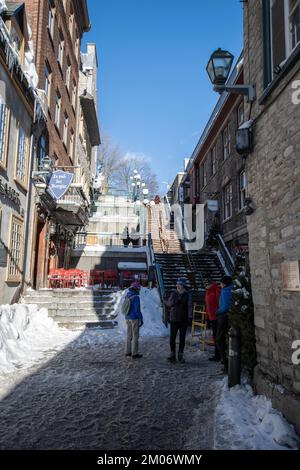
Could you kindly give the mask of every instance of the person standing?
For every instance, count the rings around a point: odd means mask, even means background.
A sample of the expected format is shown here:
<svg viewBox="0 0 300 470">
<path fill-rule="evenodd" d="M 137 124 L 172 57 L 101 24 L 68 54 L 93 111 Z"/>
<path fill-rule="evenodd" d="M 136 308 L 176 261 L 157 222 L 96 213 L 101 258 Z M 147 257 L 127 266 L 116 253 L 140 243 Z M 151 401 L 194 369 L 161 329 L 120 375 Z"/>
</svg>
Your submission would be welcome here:
<svg viewBox="0 0 300 470">
<path fill-rule="evenodd" d="M 176 338 L 179 331 L 179 343 L 178 360 L 181 364 L 185 362 L 183 355 L 185 346 L 185 342 L 188 325 L 191 298 L 188 289 L 186 279 L 178 278 L 176 286 L 176 290 L 172 291 L 169 298 L 164 301 L 165 304 L 169 309 L 164 320 L 165 324 L 170 323 L 170 345 L 171 353 L 168 359 L 171 362 L 176 362 Z"/>
<path fill-rule="evenodd" d="M 132 359 L 138 359 L 142 358 L 142 354 L 139 354 L 138 350 L 139 348 L 139 330 L 143 323 L 143 316 L 141 311 L 140 300 L 140 285 L 137 281 L 133 282 L 128 291 L 127 296 L 130 301 L 130 307 L 128 313 L 125 318 L 126 320 L 127 328 L 126 357 L 132 357 Z"/>
<path fill-rule="evenodd" d="M 219 305 L 219 301 L 221 289 L 215 281 L 212 281 L 209 277 L 205 281 L 205 289 L 206 287 L 205 296 L 205 303 L 206 313 L 209 320 L 212 326 L 213 337 L 215 346 L 215 351 L 214 356 L 209 358 L 210 361 L 216 361 L 216 362 L 220 361 L 220 354 L 216 344 L 217 322 L 217 318 L 216 313 L 218 309 Z"/>
<path fill-rule="evenodd" d="M 233 291 L 232 278 L 229 276 L 223 276 L 221 283 L 221 292 L 219 300 L 219 306 L 216 312 L 217 319 L 217 323 L 216 344 L 219 351 L 220 357 L 224 367 L 222 371 L 227 372 L 228 370 L 228 360 L 226 354 L 226 341 L 228 330 L 228 314 L 231 306 L 232 298 L 232 289 Z"/>
</svg>

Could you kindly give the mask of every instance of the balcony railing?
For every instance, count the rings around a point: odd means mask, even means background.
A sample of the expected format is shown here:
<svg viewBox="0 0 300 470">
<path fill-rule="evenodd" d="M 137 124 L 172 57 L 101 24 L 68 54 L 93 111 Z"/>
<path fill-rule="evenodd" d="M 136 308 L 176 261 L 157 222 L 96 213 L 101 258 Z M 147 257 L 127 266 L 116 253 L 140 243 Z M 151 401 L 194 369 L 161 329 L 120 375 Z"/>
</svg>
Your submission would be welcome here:
<svg viewBox="0 0 300 470">
<path fill-rule="evenodd" d="M 134 247 L 141 247 L 143 243 L 142 242 L 142 236 L 138 237 L 130 242 L 124 240 L 120 234 L 99 233 L 95 233 L 89 232 L 90 233 L 83 232 L 77 234 L 75 238 L 74 244 L 74 248 L 77 249 L 83 248 L 87 246 L 117 247 L 129 248 Z"/>
</svg>

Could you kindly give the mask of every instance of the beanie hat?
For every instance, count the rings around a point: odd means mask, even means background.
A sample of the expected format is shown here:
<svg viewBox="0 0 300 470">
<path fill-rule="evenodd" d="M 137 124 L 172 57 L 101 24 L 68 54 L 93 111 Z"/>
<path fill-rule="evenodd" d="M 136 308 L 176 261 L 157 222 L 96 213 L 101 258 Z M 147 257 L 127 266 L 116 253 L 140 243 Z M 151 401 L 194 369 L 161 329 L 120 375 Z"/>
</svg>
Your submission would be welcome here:
<svg viewBox="0 0 300 470">
<path fill-rule="evenodd" d="M 134 281 L 131 285 L 130 287 L 137 290 L 140 290 L 141 287 L 139 283 L 140 282 Z"/>
<path fill-rule="evenodd" d="M 184 278 L 180 278 L 178 279 L 176 284 L 179 285 L 183 285 L 181 286 L 187 287 L 187 280 Z"/>
<path fill-rule="evenodd" d="M 228 286 L 232 284 L 232 278 L 229 276 L 224 276 L 221 281 L 221 283 L 226 284 L 224 285 Z"/>
</svg>

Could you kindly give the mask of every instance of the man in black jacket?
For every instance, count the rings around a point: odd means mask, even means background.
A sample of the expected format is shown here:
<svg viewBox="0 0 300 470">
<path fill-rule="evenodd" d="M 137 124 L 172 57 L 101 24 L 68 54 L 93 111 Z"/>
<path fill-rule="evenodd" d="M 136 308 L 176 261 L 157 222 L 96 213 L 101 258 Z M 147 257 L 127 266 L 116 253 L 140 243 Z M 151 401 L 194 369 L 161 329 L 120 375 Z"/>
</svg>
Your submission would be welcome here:
<svg viewBox="0 0 300 470">
<path fill-rule="evenodd" d="M 186 279 L 179 278 L 176 285 L 176 290 L 173 291 L 168 299 L 164 301 L 165 305 L 169 308 L 164 319 L 165 324 L 170 323 L 170 341 L 171 355 L 167 358 L 171 362 L 176 362 L 176 337 L 179 330 L 179 343 L 178 360 L 181 364 L 185 362 L 183 355 L 188 324 L 190 305 L 190 295 L 188 291 Z"/>
</svg>

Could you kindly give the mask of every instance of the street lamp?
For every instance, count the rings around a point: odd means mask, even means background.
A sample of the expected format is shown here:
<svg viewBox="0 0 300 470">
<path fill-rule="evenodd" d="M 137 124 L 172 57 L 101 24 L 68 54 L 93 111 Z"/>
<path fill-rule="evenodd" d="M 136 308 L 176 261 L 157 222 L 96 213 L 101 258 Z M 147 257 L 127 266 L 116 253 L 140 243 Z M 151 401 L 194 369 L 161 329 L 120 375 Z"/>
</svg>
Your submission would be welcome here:
<svg viewBox="0 0 300 470">
<path fill-rule="evenodd" d="M 53 163 L 52 159 L 48 156 L 44 156 L 40 161 L 39 164 L 38 171 L 33 171 L 32 173 L 32 177 L 35 183 L 40 183 L 47 184 L 52 174 L 53 170 Z"/>
<path fill-rule="evenodd" d="M 220 48 L 213 52 L 209 60 L 206 68 L 207 72 L 216 92 L 222 93 L 225 91 L 229 93 L 233 93 L 246 96 L 248 101 L 249 102 L 253 102 L 256 97 L 256 91 L 254 85 L 226 85 L 230 72 L 233 62 L 234 56 L 230 52 L 223 50 Z"/>
</svg>

